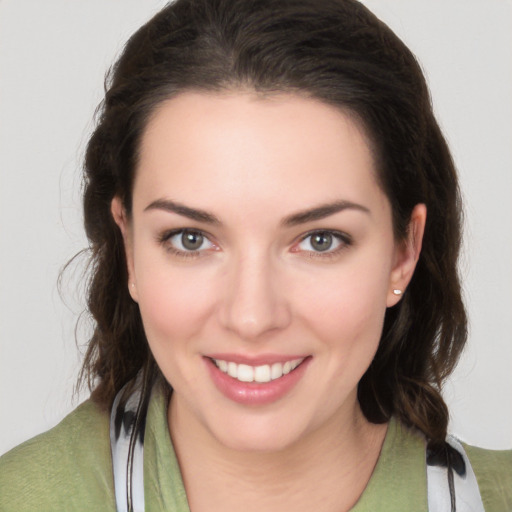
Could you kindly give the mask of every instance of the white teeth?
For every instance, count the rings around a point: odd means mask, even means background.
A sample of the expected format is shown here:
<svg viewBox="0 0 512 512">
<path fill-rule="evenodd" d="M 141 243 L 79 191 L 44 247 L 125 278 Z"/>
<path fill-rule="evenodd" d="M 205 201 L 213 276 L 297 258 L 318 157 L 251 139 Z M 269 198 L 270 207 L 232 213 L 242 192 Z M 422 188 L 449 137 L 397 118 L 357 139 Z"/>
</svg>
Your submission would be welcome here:
<svg viewBox="0 0 512 512">
<path fill-rule="evenodd" d="M 289 373 L 300 365 L 304 360 L 304 358 L 300 358 L 280 363 L 275 363 L 271 365 L 263 365 L 255 367 L 244 364 L 239 364 L 229 361 L 215 359 L 213 360 L 217 366 L 222 372 L 227 374 L 231 377 L 243 382 L 254 382 L 265 383 L 279 378 Z"/>
<path fill-rule="evenodd" d="M 293 370 L 304 360 L 302 359 L 298 359 L 291 361 L 291 370 Z"/>
<path fill-rule="evenodd" d="M 282 376 L 283 374 L 283 365 L 280 363 L 275 363 L 272 365 L 271 372 L 271 379 L 274 380 Z"/>
<path fill-rule="evenodd" d="M 227 362 L 228 367 L 227 372 L 228 375 L 234 378 L 237 378 L 237 364 L 233 362 L 229 362 L 228 364 Z"/>
<path fill-rule="evenodd" d="M 254 373 L 254 381 L 262 383 L 269 382 L 271 379 L 270 365 L 263 365 L 263 366 L 259 366 L 255 368 Z"/>
<path fill-rule="evenodd" d="M 239 364 L 238 366 L 237 377 L 238 380 L 244 382 L 253 382 L 254 378 L 254 371 L 253 367 L 243 364 Z"/>
</svg>

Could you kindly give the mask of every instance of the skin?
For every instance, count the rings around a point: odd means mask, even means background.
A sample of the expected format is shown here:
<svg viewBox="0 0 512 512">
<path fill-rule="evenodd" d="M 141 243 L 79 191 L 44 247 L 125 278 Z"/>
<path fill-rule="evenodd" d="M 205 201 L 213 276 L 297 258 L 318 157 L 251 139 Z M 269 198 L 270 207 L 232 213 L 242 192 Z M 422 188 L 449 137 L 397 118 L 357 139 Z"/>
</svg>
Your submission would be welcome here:
<svg viewBox="0 0 512 512">
<path fill-rule="evenodd" d="M 185 92 L 159 105 L 144 131 L 133 193 L 133 211 L 128 218 L 119 199 L 114 198 L 111 211 L 125 238 L 132 298 L 139 303 L 148 341 L 158 365 L 174 389 L 168 412 L 170 433 L 178 455 L 191 510 L 309 510 L 346 511 L 358 500 L 374 469 L 387 427 L 368 423 L 362 414 L 356 397 L 358 381 L 368 367 L 378 347 L 385 311 L 401 299 L 392 290 L 405 290 L 418 259 L 426 216 L 425 205 L 417 205 L 413 212 L 407 241 L 394 240 L 389 201 L 377 183 L 375 166 L 365 134 L 349 116 L 312 98 L 282 94 L 262 97 L 246 90 L 219 94 Z M 223 395 L 212 382 L 205 357 L 219 352 L 245 356 L 308 356 L 308 364 L 298 383 L 279 400 L 263 405 L 239 404 Z M 181 235 L 168 232 L 190 228 L 204 234 L 199 250 L 184 251 Z M 333 247 L 323 253 L 311 244 L 310 231 L 333 232 Z M 300 212 L 342 202 L 350 206 L 317 218 L 297 217 Z M 176 204 L 208 213 L 212 218 L 189 218 L 190 210 L 176 210 Z"/>
</svg>

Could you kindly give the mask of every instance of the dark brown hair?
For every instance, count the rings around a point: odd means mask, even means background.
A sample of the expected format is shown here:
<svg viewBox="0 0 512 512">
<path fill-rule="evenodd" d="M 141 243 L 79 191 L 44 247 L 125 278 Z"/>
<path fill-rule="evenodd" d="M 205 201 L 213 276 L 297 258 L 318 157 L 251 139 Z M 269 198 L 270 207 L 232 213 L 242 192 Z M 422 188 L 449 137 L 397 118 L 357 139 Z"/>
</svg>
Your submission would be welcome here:
<svg viewBox="0 0 512 512">
<path fill-rule="evenodd" d="M 349 112 L 363 124 L 375 154 L 378 177 L 392 207 L 394 229 L 397 240 L 405 239 L 410 215 L 416 203 L 426 203 L 428 212 L 423 248 L 413 279 L 399 304 L 387 310 L 382 336 L 376 356 L 359 384 L 358 397 L 364 413 L 370 422 L 385 422 L 394 414 L 405 424 L 419 428 L 432 442 L 444 441 L 449 414 L 440 393 L 443 380 L 452 372 L 466 340 L 466 317 L 461 295 L 457 266 L 461 232 L 461 206 L 456 174 L 449 151 L 433 114 L 428 90 L 417 60 L 397 36 L 361 4 L 353 0 L 178 0 L 163 9 L 132 36 L 107 78 L 105 98 L 86 153 L 84 209 L 86 230 L 92 252 L 93 270 L 89 290 L 88 306 L 96 322 L 81 374 L 93 385 L 92 399 L 108 407 L 119 389 L 142 369 L 148 381 L 158 372 L 146 340 L 139 310 L 127 291 L 127 271 L 122 236 L 110 213 L 111 199 L 118 195 L 130 216 L 132 188 L 140 140 L 150 115 L 162 101 L 186 90 L 225 91 L 243 88 L 265 93 L 297 91 Z"/>
</svg>

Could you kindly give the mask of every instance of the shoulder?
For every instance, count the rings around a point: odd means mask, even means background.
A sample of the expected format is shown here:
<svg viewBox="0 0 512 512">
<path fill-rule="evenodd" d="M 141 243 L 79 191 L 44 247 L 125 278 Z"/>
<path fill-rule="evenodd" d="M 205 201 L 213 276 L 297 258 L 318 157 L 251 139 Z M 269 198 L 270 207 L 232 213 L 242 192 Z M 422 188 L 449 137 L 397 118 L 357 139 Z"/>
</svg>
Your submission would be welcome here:
<svg viewBox="0 0 512 512">
<path fill-rule="evenodd" d="M 506 510 L 512 510 L 512 450 L 505 450 L 501 451 L 484 449 L 464 444 L 463 445 L 477 479 L 482 499 L 486 512 L 502 512 Z"/>
<path fill-rule="evenodd" d="M 96 504 L 101 504 L 98 509 L 107 510 L 109 501 L 114 506 L 109 437 L 109 414 L 90 401 L 86 401 L 54 428 L 22 444 L 0 457 L 0 511 L 59 510 L 80 510 L 86 503 L 88 509 L 94 509 Z"/>
</svg>

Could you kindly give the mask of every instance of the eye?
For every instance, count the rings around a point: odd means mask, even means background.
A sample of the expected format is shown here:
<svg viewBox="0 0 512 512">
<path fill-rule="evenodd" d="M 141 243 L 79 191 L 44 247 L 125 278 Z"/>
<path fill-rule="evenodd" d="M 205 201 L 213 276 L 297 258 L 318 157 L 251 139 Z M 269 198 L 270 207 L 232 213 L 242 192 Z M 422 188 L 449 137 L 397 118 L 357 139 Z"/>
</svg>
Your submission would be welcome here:
<svg viewBox="0 0 512 512">
<path fill-rule="evenodd" d="M 215 247 L 214 245 L 201 231 L 189 229 L 181 229 L 166 233 L 161 238 L 161 242 L 164 243 L 168 250 L 178 255 L 190 255 L 197 254 L 203 251 L 211 249 Z"/>
<path fill-rule="evenodd" d="M 315 231 L 305 235 L 295 247 L 293 252 L 303 251 L 320 255 L 324 252 L 326 256 L 337 252 L 352 243 L 349 236 L 345 234 L 337 232 L 324 230 L 326 231 Z"/>
</svg>

